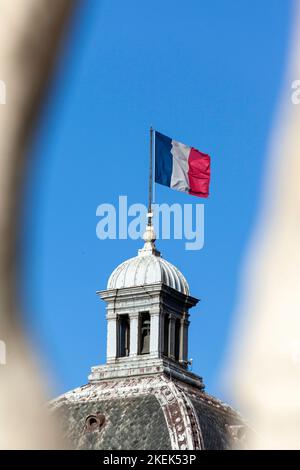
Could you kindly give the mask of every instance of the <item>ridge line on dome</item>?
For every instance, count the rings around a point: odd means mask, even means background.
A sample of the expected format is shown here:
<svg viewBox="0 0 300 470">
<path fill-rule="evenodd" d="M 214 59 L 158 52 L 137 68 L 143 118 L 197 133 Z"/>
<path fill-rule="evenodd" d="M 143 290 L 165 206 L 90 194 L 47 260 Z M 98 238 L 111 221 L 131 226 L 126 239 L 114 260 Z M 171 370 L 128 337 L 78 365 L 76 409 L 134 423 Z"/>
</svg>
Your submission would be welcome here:
<svg viewBox="0 0 300 470">
<path fill-rule="evenodd" d="M 148 253 L 147 256 L 136 256 L 124 261 L 118 266 L 115 269 L 108 279 L 107 289 L 112 289 L 145 285 L 158 283 L 162 283 L 184 294 L 189 295 L 189 286 L 184 276 L 176 266 L 162 257 L 152 253 Z"/>
<path fill-rule="evenodd" d="M 140 268 L 142 264 L 142 257 L 138 257 L 137 255 L 136 260 L 136 268 L 134 274 L 134 285 L 137 285 L 137 282 L 138 274 L 140 270 Z"/>
<path fill-rule="evenodd" d="M 123 278 L 123 283 L 122 287 L 126 287 L 126 276 L 128 272 L 130 266 L 130 262 L 133 261 L 134 258 L 129 258 L 126 263 L 124 267 L 123 273 L 124 271 Z"/>
</svg>

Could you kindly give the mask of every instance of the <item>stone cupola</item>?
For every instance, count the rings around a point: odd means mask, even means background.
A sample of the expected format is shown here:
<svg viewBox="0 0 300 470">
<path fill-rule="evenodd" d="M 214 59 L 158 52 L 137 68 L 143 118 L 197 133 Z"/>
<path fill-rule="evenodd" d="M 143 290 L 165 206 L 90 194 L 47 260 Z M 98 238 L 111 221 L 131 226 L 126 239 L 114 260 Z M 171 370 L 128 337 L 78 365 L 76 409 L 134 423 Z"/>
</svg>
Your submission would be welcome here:
<svg viewBox="0 0 300 470">
<path fill-rule="evenodd" d="M 99 296 L 106 302 L 107 334 L 107 358 L 106 365 L 93 367 L 90 380 L 95 380 L 132 375 L 133 376 L 156 371 L 160 372 L 168 370 L 169 374 L 202 386 L 202 379 L 188 371 L 188 343 L 189 309 L 197 304 L 198 299 L 190 296 L 188 283 L 182 273 L 173 265 L 161 257 L 155 246 L 155 233 L 152 225 L 148 225 L 144 235 L 144 247 L 138 251 L 137 256 L 123 262 L 114 270 L 109 278 L 106 290 L 98 292 Z"/>
<path fill-rule="evenodd" d="M 106 303 L 107 331 L 107 357 L 106 364 L 92 367 L 88 383 L 57 398 L 51 404 L 51 408 L 58 418 L 62 434 L 74 449 L 133 450 L 188 450 L 245 448 L 246 437 L 249 430 L 239 415 L 233 409 L 206 393 L 201 377 L 191 372 L 188 367 L 188 343 L 189 309 L 197 304 L 198 300 L 190 296 L 188 284 L 179 270 L 161 257 L 155 246 L 155 234 L 150 223 L 144 236 L 145 244 L 136 257 L 124 262 L 114 270 L 108 281 L 107 289 L 97 293 Z"/>
</svg>

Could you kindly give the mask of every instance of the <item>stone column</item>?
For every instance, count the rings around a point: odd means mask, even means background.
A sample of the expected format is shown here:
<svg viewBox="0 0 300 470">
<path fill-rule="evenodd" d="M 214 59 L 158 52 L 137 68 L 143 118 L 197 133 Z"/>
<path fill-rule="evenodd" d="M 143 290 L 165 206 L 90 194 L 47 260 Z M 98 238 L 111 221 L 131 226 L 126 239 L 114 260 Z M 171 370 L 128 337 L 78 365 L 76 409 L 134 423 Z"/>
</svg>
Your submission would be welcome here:
<svg viewBox="0 0 300 470">
<path fill-rule="evenodd" d="M 116 317 L 110 318 L 108 316 L 107 321 L 107 362 L 110 362 L 115 360 L 117 355 L 117 319 Z"/>
<path fill-rule="evenodd" d="M 159 330 L 160 318 L 160 314 L 159 310 L 154 312 L 150 313 L 150 354 L 153 356 L 158 357 L 159 355 L 160 332 Z"/>
<path fill-rule="evenodd" d="M 130 357 L 134 357 L 138 355 L 139 341 L 139 315 L 140 314 L 136 313 L 130 315 Z"/>
<path fill-rule="evenodd" d="M 175 360 L 175 324 L 176 320 L 174 316 L 173 315 L 169 315 L 169 346 L 168 348 L 169 354 L 168 354 L 170 358 L 171 359 Z"/>
<path fill-rule="evenodd" d="M 189 322 L 186 318 L 182 318 L 180 321 L 180 343 L 179 360 L 183 365 L 187 365 L 188 357 L 188 330 Z"/>
<path fill-rule="evenodd" d="M 161 357 L 164 352 L 164 331 L 165 327 L 164 316 L 163 312 L 160 312 L 159 318 L 160 326 L 159 331 L 160 329 L 159 340 L 159 357 Z"/>
</svg>

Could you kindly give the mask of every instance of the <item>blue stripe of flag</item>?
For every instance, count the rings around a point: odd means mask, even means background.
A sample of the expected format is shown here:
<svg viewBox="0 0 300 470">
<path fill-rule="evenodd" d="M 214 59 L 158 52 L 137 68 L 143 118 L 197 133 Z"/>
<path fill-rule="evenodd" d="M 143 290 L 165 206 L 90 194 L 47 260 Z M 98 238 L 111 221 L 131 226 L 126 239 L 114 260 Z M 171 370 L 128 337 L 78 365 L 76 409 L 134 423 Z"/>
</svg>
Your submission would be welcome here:
<svg viewBox="0 0 300 470">
<path fill-rule="evenodd" d="M 171 152 L 172 146 L 172 139 L 156 131 L 155 134 L 155 182 L 171 187 L 171 178 L 173 166 L 173 160 Z"/>
</svg>

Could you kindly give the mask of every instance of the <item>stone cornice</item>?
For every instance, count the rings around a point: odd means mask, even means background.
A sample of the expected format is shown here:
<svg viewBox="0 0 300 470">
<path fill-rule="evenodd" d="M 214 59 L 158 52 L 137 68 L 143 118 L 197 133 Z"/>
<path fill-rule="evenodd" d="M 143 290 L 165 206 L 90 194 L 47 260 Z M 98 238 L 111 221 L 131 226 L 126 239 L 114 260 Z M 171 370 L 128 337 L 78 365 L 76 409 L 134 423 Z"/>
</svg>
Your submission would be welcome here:
<svg viewBox="0 0 300 470">
<path fill-rule="evenodd" d="M 161 283 L 156 284 L 151 284 L 143 286 L 135 287 L 131 287 L 119 289 L 114 289 L 98 291 L 96 293 L 104 300 L 109 303 L 118 301 L 122 299 L 126 300 L 134 298 L 134 299 L 147 296 L 151 298 L 161 295 L 164 301 L 166 297 L 171 298 L 176 302 L 186 305 L 187 308 L 190 308 L 196 305 L 199 301 L 199 299 L 182 293 L 166 285 Z M 168 293 L 168 296 L 164 295 Z"/>
</svg>

